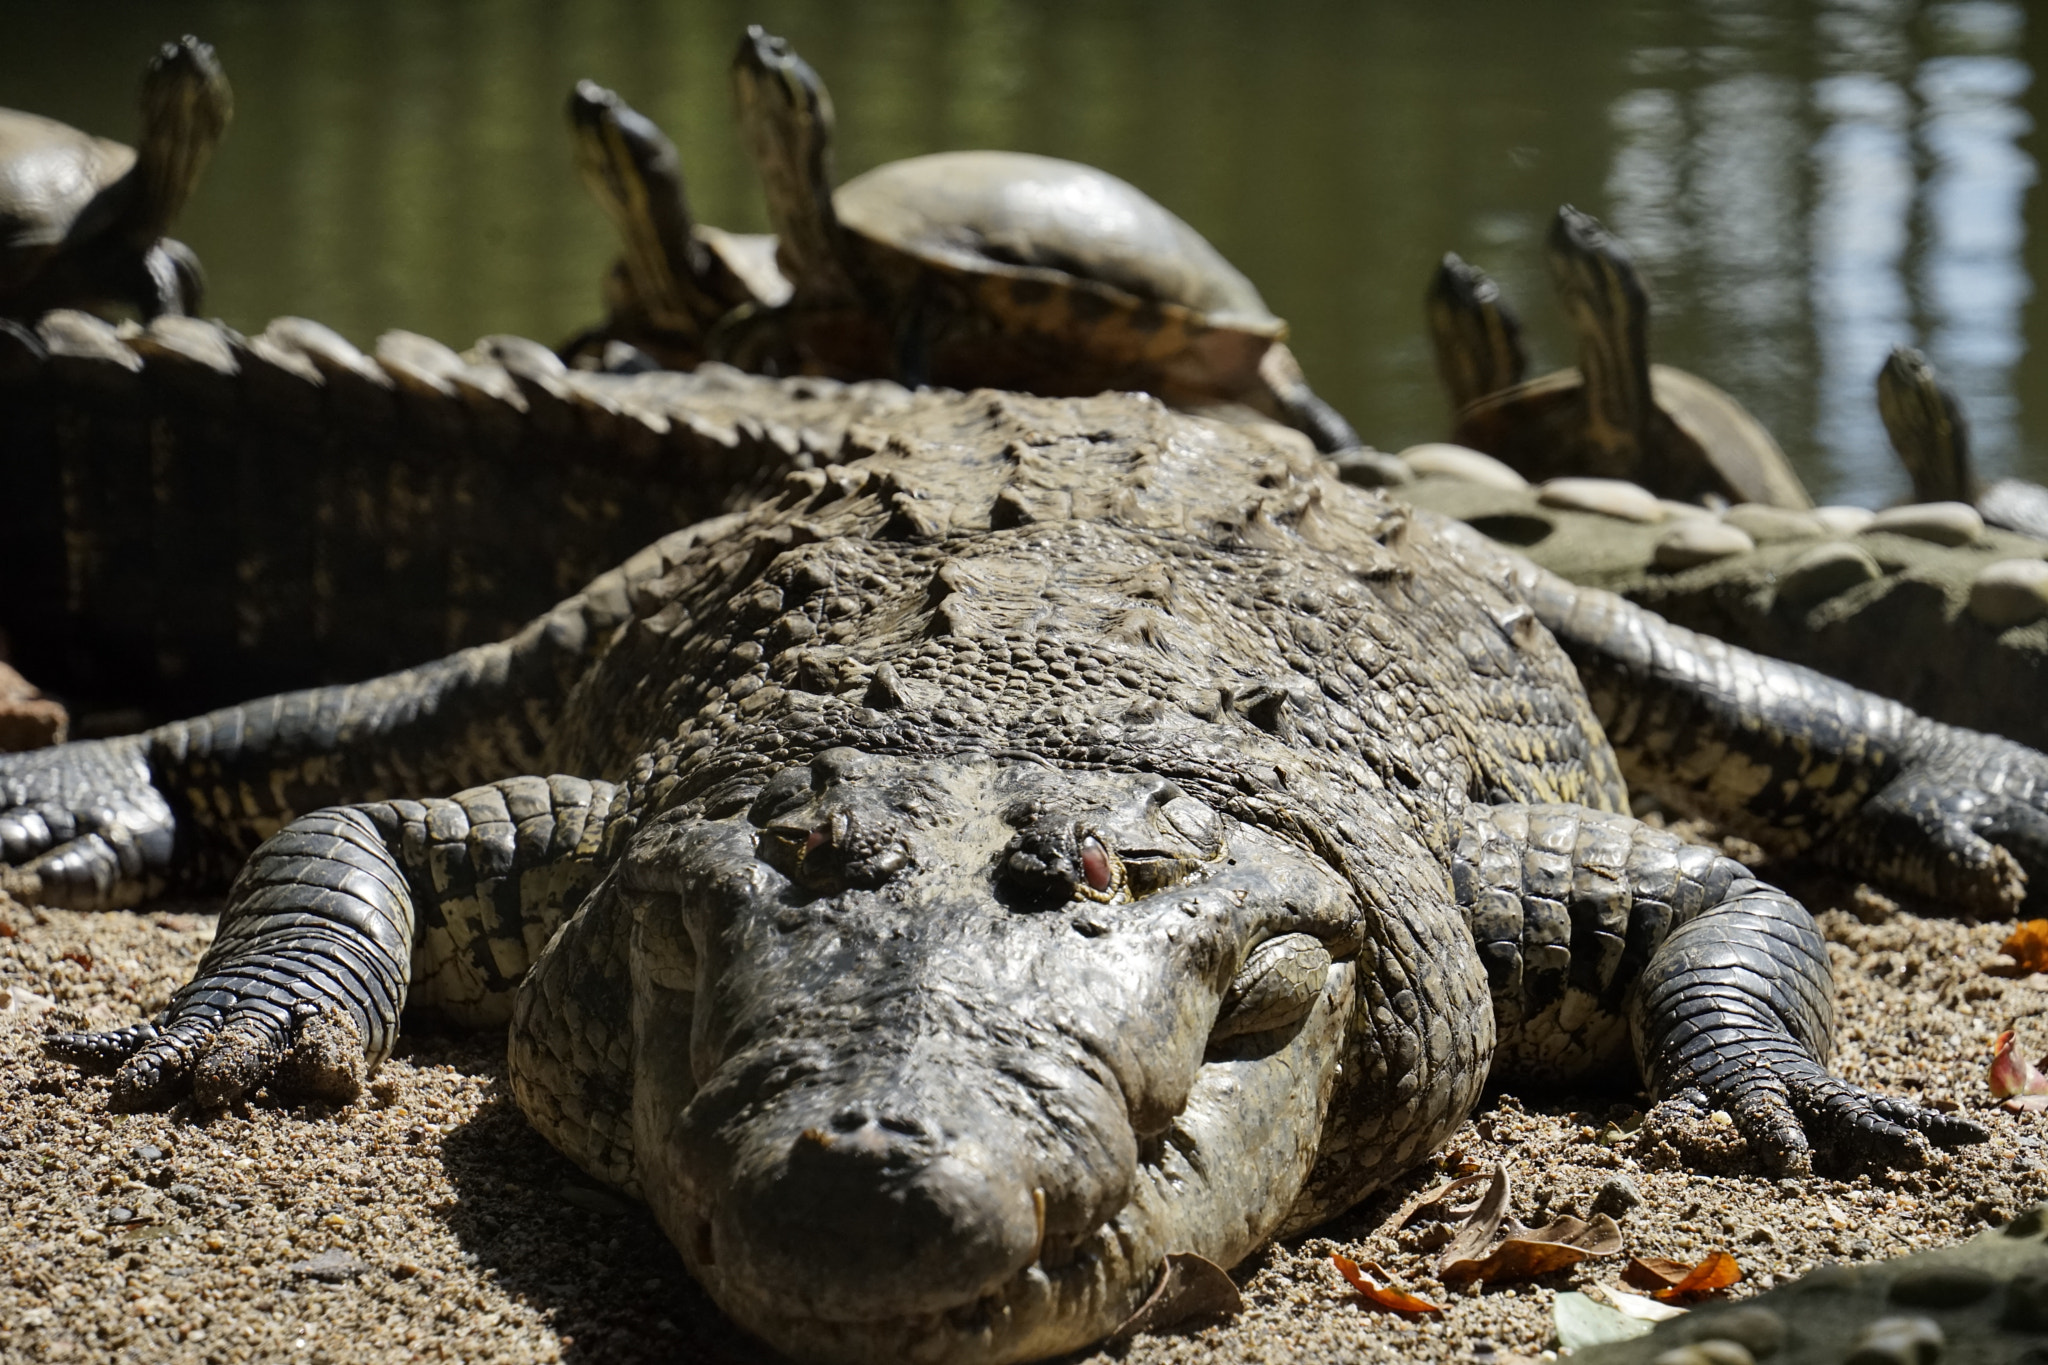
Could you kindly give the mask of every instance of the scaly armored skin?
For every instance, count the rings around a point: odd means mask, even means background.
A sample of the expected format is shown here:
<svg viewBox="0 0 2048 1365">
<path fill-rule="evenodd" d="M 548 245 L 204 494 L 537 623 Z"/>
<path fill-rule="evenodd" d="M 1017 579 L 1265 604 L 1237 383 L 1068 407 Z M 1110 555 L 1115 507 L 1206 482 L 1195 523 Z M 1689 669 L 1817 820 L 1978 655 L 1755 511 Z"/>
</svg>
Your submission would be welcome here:
<svg viewBox="0 0 2048 1365">
<path fill-rule="evenodd" d="M 268 699 L 138 735 L 0 759 L 0 846 L 14 893 L 78 906 L 131 903 L 161 883 L 240 873 L 201 971 L 150 1024 L 54 1040 L 62 1055 L 119 1062 L 117 1102 L 225 1104 L 260 1088 L 345 1097 L 386 1054 L 406 1005 L 510 1027 L 510 1084 L 532 1122 L 583 1169 L 647 1200 L 713 1298 L 751 1331 L 803 1360 L 995 1362 L 1049 1356 L 1105 1336 L 1143 1300 L 1169 1252 L 1233 1264 L 1265 1240 L 1340 1212 L 1446 1140 L 1492 1078 L 1553 1084 L 1635 1063 L 1658 1095 L 1701 1090 L 1778 1170 L 1801 1171 L 1812 1155 L 1910 1165 L 1983 1129 L 1831 1078 L 1828 958 L 1804 909 L 1732 862 L 1627 817 L 1623 759 L 1722 817 L 1791 829 L 1816 856 L 1868 861 L 1966 905 L 2011 907 L 2025 867 L 2048 869 L 2048 758 L 2008 742 L 1951 729 L 1817 675 L 1720 646 L 1510 558 L 1472 532 L 1342 484 L 1297 444 L 1167 414 L 1150 400 L 923 394 L 897 414 L 886 448 L 844 466 L 792 473 L 772 500 L 668 537 L 507 640 L 371 683 Z"/>
</svg>

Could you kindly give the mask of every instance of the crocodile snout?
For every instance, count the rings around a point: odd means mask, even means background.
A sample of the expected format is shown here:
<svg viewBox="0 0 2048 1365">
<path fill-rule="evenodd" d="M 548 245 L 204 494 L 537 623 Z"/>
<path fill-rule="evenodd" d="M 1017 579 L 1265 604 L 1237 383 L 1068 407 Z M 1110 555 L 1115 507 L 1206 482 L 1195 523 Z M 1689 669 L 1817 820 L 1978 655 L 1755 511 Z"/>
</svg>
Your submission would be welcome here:
<svg viewBox="0 0 2048 1365">
<path fill-rule="evenodd" d="M 855 1320 L 929 1314 L 973 1301 L 1011 1279 L 1037 1257 L 1043 1230 L 1043 1199 L 1017 1169 L 978 1140 L 946 1133 L 937 1122 L 901 1105 L 845 1105 L 823 1122 L 803 1128 L 780 1152 L 743 1150 L 714 1215 L 711 1246 L 720 1274 L 744 1283 L 784 1285 L 818 1317 Z"/>
</svg>

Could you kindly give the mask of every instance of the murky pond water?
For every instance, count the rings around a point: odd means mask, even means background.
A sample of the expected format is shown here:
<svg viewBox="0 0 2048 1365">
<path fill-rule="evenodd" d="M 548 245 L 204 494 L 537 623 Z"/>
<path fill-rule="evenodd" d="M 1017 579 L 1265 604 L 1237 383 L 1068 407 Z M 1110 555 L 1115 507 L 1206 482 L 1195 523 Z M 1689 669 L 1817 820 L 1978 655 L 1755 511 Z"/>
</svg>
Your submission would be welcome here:
<svg viewBox="0 0 2048 1365">
<path fill-rule="evenodd" d="M 2028 345 L 2048 328 L 2031 283 L 2048 268 L 2034 140 L 2048 21 L 2017 0 L 1387 0 L 1202 0 L 913 0 L 734 3 L 664 0 L 66 1 L 0 0 L 0 104 L 35 109 L 124 140 L 133 138 L 135 79 L 156 41 L 189 30 L 216 43 L 237 91 L 237 119 L 179 230 L 211 268 L 210 311 L 245 329 L 285 312 L 321 318 L 362 344 L 397 325 L 461 344 L 494 330 L 558 340 L 598 314 L 598 282 L 614 250 L 605 221 L 574 179 L 561 106 L 575 78 L 597 78 L 661 122 L 680 147 L 699 216 L 734 229 L 766 226 L 760 195 L 734 133 L 724 68 L 743 24 L 758 21 L 788 36 L 830 83 L 840 115 L 840 174 L 940 148 L 1006 147 L 1086 160 L 1126 177 L 1195 224 L 1261 285 L 1318 386 L 1375 443 L 1392 449 L 1445 428 L 1418 302 L 1436 258 L 1453 248 L 1495 274 L 1522 309 L 1541 369 L 1571 360 L 1540 257 L 1543 231 L 1561 201 L 1596 212 L 1633 244 L 1655 293 L 1654 353 L 1727 386 L 1771 426 L 1820 497 L 1878 504 L 1905 491 L 1875 415 L 1871 381 L 1893 343 L 1920 345 L 1966 397 L 1984 470 L 2048 480 L 2048 352 Z"/>
</svg>

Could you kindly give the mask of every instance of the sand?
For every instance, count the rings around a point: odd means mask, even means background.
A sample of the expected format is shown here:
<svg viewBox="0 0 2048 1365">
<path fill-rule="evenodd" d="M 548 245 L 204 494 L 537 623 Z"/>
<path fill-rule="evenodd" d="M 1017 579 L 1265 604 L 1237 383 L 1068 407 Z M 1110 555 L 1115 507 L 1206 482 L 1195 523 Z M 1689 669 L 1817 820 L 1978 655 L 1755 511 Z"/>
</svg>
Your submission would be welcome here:
<svg viewBox="0 0 2048 1365">
<path fill-rule="evenodd" d="M 644 1209 L 596 1188 L 525 1126 L 502 1083 L 501 1038 L 412 1032 L 359 1101 L 343 1108 L 256 1103 L 223 1115 L 109 1113 L 106 1081 L 43 1058 L 37 1040 L 48 1027 L 126 1023 L 160 1006 L 210 941 L 213 921 L 202 904 L 91 916 L 0 901 L 0 1361 L 761 1361 L 775 1358 L 721 1320 Z M 1434 1230 L 1395 1231 L 1389 1215 L 1461 1163 L 1506 1163 L 1523 1221 L 1588 1210 L 1601 1188 L 1621 1182 L 1642 1200 L 1620 1219 L 1629 1252 L 1693 1259 L 1716 1247 L 1732 1250 L 1747 1274 L 1738 1295 L 1831 1260 L 1862 1261 L 1958 1240 L 2047 1196 L 2042 1119 L 1995 1110 L 1983 1082 L 1994 1036 L 2015 1026 L 2029 1058 L 2048 1047 L 2048 978 L 1992 975 L 2005 925 L 1972 926 L 1906 913 L 1854 888 L 1804 888 L 1831 940 L 1842 1020 L 1836 1069 L 1859 1084 L 1980 1115 L 1993 1138 L 1914 1174 L 1852 1173 L 1776 1182 L 1750 1170 L 1737 1142 L 1695 1152 L 1690 1170 L 1667 1145 L 1633 1132 L 1640 1095 L 1493 1096 L 1440 1160 L 1314 1235 L 1269 1248 L 1236 1270 L 1247 1308 L 1233 1320 L 1192 1324 L 1075 1358 L 1104 1363 L 1509 1359 L 1545 1351 L 1556 1291 L 1617 1281 L 1620 1260 L 1593 1260 L 1530 1284 L 1449 1291 L 1432 1278 Z M 1443 1317 L 1413 1322 L 1365 1307 L 1330 1268 L 1330 1252 L 1377 1261 L 1411 1290 L 1445 1304 Z"/>
</svg>

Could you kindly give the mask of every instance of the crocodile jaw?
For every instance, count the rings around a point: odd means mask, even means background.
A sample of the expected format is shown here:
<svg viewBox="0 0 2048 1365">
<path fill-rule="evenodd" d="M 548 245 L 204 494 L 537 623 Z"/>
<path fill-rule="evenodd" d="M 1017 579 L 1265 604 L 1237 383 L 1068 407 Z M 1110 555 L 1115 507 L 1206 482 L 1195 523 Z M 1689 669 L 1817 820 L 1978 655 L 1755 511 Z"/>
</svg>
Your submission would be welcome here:
<svg viewBox="0 0 2048 1365">
<path fill-rule="evenodd" d="M 733 1320 L 796 1360 L 831 1365 L 996 1365 L 1060 1355 L 1104 1338 L 1137 1310 L 1155 1285 L 1165 1255 L 1191 1251 L 1228 1268 L 1276 1233 L 1312 1168 L 1353 1001 L 1355 964 L 1339 963 L 1308 1021 L 1283 1045 L 1262 1055 L 1212 1058 L 1203 1065 L 1183 1112 L 1140 1164 L 1129 1201 L 1054 1266 L 1037 1258 L 969 1303 L 941 1311 L 866 1319 L 823 1317 L 802 1312 L 792 1285 L 739 1278 L 702 1259 L 701 1214 L 666 1188 L 650 1187 L 647 1195 L 695 1277 Z M 820 1241 L 821 1262 L 833 1251 Z"/>
</svg>

